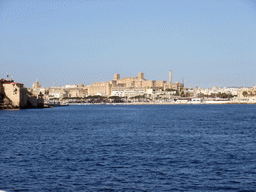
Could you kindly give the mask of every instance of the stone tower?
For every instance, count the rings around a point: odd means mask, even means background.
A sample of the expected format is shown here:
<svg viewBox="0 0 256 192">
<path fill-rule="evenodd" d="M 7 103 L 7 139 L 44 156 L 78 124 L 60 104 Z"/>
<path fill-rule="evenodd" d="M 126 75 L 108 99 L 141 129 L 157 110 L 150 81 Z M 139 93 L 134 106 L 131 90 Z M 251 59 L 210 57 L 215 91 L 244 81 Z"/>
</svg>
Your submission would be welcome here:
<svg viewBox="0 0 256 192">
<path fill-rule="evenodd" d="M 172 71 L 170 69 L 169 74 L 169 82 L 171 85 L 172 81 Z"/>
<path fill-rule="evenodd" d="M 114 74 L 114 80 L 119 80 L 120 78 L 120 74 Z"/>
<path fill-rule="evenodd" d="M 144 73 L 138 73 L 138 79 L 143 79 L 144 81 Z"/>
<path fill-rule="evenodd" d="M 40 85 L 38 80 L 36 80 L 36 82 L 32 85 L 32 89 L 37 89 L 41 87 L 41 85 Z"/>
</svg>

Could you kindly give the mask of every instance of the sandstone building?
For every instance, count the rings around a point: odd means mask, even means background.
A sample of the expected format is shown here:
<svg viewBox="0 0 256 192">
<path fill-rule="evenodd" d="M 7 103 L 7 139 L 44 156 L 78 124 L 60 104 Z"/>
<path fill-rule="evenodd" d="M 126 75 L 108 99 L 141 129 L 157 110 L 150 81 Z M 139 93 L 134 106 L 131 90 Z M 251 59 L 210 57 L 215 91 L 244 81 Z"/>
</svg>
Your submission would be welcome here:
<svg viewBox="0 0 256 192">
<path fill-rule="evenodd" d="M 37 79 L 36 82 L 32 85 L 32 89 L 37 89 L 41 88 L 41 85 Z"/>
<path fill-rule="evenodd" d="M 52 99 L 57 98 L 59 99 L 66 98 L 85 97 L 89 95 L 111 96 L 124 95 L 133 96 L 147 94 L 151 91 L 155 92 L 167 90 L 179 90 L 179 91 L 184 89 L 184 84 L 177 82 L 172 84 L 172 71 L 169 71 L 169 81 L 164 81 L 148 80 L 144 78 L 144 73 L 138 73 L 138 77 L 125 77 L 121 78 L 119 74 L 114 74 L 114 78 L 112 80 L 104 82 L 95 82 L 88 86 L 82 84 L 78 85 L 67 85 L 63 87 L 60 86 L 58 87 L 42 88 L 38 81 L 35 82 L 30 90 L 36 95 L 41 92 L 45 94 L 45 99 Z"/>
<path fill-rule="evenodd" d="M 0 94 L 2 103 L 0 104 L 4 105 L 8 101 L 11 106 L 11 108 L 19 108 L 38 107 L 43 107 L 44 103 L 44 101 L 41 93 L 38 97 L 34 96 L 30 93 L 27 90 L 22 83 L 19 83 L 15 82 L 11 79 L 1 79 L 0 82 Z"/>
<path fill-rule="evenodd" d="M 103 95 L 107 96 L 111 95 L 112 92 L 123 91 L 133 90 L 136 91 L 142 91 L 146 92 L 146 90 L 151 89 L 155 91 L 171 89 L 176 90 L 180 90 L 184 88 L 184 84 L 183 83 L 175 82 L 177 83 L 172 83 L 172 73 L 173 72 L 169 71 L 169 82 L 165 81 L 148 80 L 144 78 L 144 73 L 138 73 L 138 77 L 125 77 L 121 79 L 119 74 L 114 74 L 114 79 L 109 81 L 110 82 L 96 82 L 86 88 L 88 88 L 88 95 Z"/>
</svg>

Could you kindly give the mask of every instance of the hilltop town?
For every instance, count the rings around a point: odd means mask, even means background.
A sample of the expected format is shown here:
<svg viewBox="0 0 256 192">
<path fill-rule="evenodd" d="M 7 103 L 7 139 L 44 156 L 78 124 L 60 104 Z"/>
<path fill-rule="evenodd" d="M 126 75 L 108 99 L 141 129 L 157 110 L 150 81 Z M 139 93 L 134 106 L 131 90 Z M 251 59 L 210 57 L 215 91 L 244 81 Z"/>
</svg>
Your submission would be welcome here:
<svg viewBox="0 0 256 192">
<path fill-rule="evenodd" d="M 125 77 L 121 78 L 120 74 L 115 74 L 112 80 L 104 82 L 95 82 L 90 85 L 78 84 L 80 85 L 68 85 L 55 87 L 43 88 L 38 81 L 35 82 L 30 90 L 33 94 L 37 95 L 43 92 L 45 101 L 59 101 L 71 103 L 120 103 L 139 104 L 137 103 L 146 104 L 155 104 L 192 103 L 224 103 L 256 103 L 256 86 L 249 88 L 236 88 L 238 87 L 220 88 L 215 86 L 211 88 L 203 89 L 197 87 L 193 88 L 186 88 L 184 83 L 176 82 L 172 82 L 172 71 L 169 71 L 169 81 L 146 80 L 143 73 L 138 73 L 138 77 Z"/>
<path fill-rule="evenodd" d="M 95 82 L 90 85 L 81 84 L 77 85 L 54 86 L 48 88 L 42 87 L 38 80 L 29 89 L 24 87 L 23 83 L 17 83 L 10 79 L 1 79 L 0 84 L 0 108 L 31 108 L 44 107 L 53 103 L 58 103 L 60 105 L 64 103 L 67 104 L 98 104 L 115 103 L 138 104 L 214 104 L 237 103 L 256 103 L 256 86 L 249 88 L 219 88 L 215 86 L 211 88 L 201 89 L 197 87 L 193 88 L 186 88 L 184 83 L 177 82 L 173 83 L 172 80 L 172 71 L 169 71 L 169 81 L 146 80 L 143 73 L 138 73 L 138 77 L 125 77 L 121 78 L 120 74 L 114 74 L 114 78 L 112 80 L 104 82 Z"/>
</svg>

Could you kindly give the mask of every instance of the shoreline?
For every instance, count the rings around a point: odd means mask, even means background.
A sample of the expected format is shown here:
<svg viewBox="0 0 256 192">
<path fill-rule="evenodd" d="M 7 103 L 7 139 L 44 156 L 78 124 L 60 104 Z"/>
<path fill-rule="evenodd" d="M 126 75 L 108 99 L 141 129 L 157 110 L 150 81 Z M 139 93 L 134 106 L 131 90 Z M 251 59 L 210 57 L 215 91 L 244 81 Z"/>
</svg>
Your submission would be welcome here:
<svg viewBox="0 0 256 192">
<path fill-rule="evenodd" d="M 65 105 L 53 106 L 44 107 L 41 109 L 46 108 L 51 108 L 58 107 L 62 106 L 62 107 L 66 106 L 75 105 L 115 105 L 113 106 L 120 105 L 155 105 L 256 105 L 256 101 L 255 103 L 241 102 L 220 102 L 196 103 L 184 103 L 166 102 L 162 103 L 148 102 L 138 102 L 134 103 L 69 103 L 69 105 Z M 0 112 L 2 110 L 20 110 L 24 108 L 18 108 L 10 109 L 0 108 Z M 30 108 L 25 108 L 28 109 L 32 109 Z"/>
<path fill-rule="evenodd" d="M 148 102 L 137 102 L 135 103 L 69 103 L 69 105 L 222 105 L 239 104 L 247 104 L 256 105 L 256 103 L 240 102 L 215 102 L 199 103 L 183 103 L 167 102 L 162 103 Z"/>
</svg>

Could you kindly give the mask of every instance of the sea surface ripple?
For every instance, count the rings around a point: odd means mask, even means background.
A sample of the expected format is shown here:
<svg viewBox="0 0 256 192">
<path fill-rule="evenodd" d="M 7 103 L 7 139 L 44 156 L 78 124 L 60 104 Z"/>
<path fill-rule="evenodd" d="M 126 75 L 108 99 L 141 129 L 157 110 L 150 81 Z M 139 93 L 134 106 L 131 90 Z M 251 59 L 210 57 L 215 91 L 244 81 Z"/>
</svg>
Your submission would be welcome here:
<svg viewBox="0 0 256 192">
<path fill-rule="evenodd" d="M 6 110 L 0 112 L 0 190 L 7 191 L 256 191 L 256 105 L 179 105 L 135 106 L 89 105 L 87 106 L 71 106 L 48 109 Z"/>
</svg>

